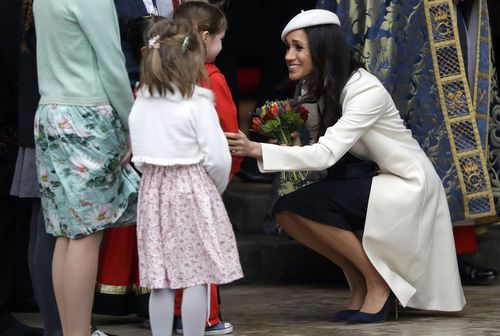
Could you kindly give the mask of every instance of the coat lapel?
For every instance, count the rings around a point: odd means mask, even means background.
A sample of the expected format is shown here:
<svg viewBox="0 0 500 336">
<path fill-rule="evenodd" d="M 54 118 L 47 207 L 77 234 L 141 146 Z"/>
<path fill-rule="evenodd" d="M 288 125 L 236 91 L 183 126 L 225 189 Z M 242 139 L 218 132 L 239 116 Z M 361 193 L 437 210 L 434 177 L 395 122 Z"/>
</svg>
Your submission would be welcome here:
<svg viewBox="0 0 500 336">
<path fill-rule="evenodd" d="M 143 1 L 144 0 L 132 0 L 132 1 L 137 8 L 141 14 L 139 15 L 148 15 L 148 13 L 145 5 Z"/>
</svg>

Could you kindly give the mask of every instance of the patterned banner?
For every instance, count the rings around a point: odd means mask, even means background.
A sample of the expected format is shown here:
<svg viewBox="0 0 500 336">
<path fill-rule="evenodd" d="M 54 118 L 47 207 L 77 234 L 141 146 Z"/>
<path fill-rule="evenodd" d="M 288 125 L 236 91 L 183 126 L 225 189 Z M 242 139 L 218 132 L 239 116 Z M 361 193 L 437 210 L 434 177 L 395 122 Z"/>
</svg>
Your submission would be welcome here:
<svg viewBox="0 0 500 336">
<path fill-rule="evenodd" d="M 484 152 L 486 147 L 486 139 L 481 139 L 477 127 L 478 117 L 487 122 L 489 98 L 489 64 L 480 64 L 485 62 L 482 57 L 478 57 L 474 81 L 474 91 L 471 95 L 467 80 L 457 28 L 452 0 L 425 0 L 425 12 L 430 41 L 435 75 L 443 114 L 447 131 L 449 135 L 451 149 L 463 195 L 465 218 L 479 218 L 496 214 Z M 481 24 L 478 33 L 480 37 L 477 48 L 478 52 L 483 48 L 486 42 L 482 36 L 489 36 L 488 27 Z M 484 8 L 481 1 L 479 7 L 481 9 L 479 15 L 486 15 Z M 489 62 L 489 48 L 485 56 Z"/>
</svg>

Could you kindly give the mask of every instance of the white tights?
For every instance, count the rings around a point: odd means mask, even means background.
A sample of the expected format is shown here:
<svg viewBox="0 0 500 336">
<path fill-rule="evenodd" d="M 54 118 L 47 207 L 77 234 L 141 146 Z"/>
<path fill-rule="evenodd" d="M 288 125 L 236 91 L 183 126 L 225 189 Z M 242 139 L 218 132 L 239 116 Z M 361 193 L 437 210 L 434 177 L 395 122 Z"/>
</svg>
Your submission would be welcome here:
<svg viewBox="0 0 500 336">
<path fill-rule="evenodd" d="M 197 285 L 199 286 L 188 287 L 183 289 L 183 296 L 181 309 L 183 330 L 184 336 L 203 336 L 207 317 L 207 285 Z M 171 336 L 173 327 L 175 290 L 166 289 L 153 289 L 150 296 L 149 303 L 149 312 L 151 328 L 153 336 Z"/>
</svg>

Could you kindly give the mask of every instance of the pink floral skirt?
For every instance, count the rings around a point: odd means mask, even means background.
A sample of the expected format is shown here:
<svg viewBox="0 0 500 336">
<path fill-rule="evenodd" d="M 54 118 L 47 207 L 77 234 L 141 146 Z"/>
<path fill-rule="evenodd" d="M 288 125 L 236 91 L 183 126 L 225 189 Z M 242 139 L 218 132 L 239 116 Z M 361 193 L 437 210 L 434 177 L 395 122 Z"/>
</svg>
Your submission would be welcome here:
<svg viewBox="0 0 500 336">
<path fill-rule="evenodd" d="M 209 176 L 201 165 L 169 166 L 144 165 L 139 197 L 137 220 L 137 231 L 140 279 L 140 286 L 151 288 L 182 288 L 211 283 L 224 284 L 243 277 L 234 233 L 221 197 Z"/>
</svg>

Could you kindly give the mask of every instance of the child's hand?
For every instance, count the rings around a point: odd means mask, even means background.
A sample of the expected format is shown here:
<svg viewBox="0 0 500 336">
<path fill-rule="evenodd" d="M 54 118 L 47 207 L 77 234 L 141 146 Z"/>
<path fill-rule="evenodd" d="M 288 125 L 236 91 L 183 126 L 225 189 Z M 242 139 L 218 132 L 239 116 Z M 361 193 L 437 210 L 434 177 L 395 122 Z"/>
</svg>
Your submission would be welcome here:
<svg viewBox="0 0 500 336">
<path fill-rule="evenodd" d="M 122 167 L 129 163 L 132 155 L 131 148 L 130 138 L 127 134 L 127 150 L 120 160 L 120 164 Z"/>
</svg>

